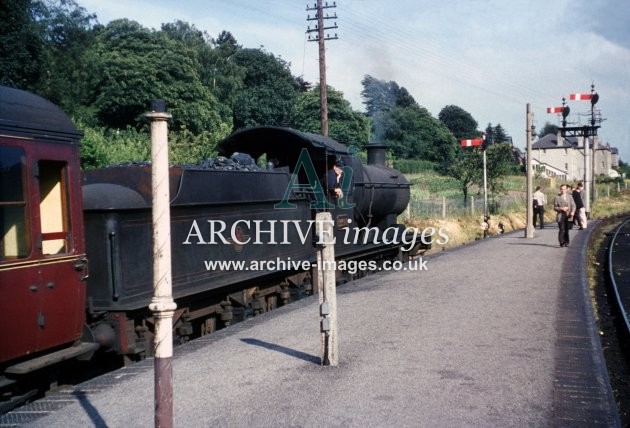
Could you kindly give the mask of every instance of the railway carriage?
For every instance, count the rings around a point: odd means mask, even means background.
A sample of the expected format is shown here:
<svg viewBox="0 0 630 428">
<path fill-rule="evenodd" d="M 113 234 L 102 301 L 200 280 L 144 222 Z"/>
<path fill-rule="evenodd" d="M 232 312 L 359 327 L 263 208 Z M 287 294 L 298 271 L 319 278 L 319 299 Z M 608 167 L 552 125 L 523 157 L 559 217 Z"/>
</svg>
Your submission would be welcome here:
<svg viewBox="0 0 630 428">
<path fill-rule="evenodd" d="M 98 346 L 80 341 L 84 330 L 87 265 L 85 250 L 79 160 L 79 141 L 82 135 L 58 107 L 30 93 L 0 86 L 0 326 L 0 387 L 10 387 L 14 382 L 13 378 L 24 375 L 65 359 L 88 355 Z"/>
</svg>

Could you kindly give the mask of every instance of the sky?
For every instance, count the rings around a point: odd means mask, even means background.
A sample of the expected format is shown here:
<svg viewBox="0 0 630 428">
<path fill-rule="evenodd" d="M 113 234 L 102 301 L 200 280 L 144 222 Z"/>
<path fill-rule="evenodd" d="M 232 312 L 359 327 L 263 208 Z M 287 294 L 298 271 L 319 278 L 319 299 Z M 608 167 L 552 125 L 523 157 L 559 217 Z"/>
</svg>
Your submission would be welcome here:
<svg viewBox="0 0 630 428">
<path fill-rule="evenodd" d="M 546 122 L 559 125 L 562 116 L 546 113 L 547 107 L 560 107 L 564 96 L 570 108 L 569 125 L 588 124 L 591 106 L 589 101 L 569 101 L 569 93 L 590 93 L 592 83 L 600 97 L 596 107 L 604 119 L 598 132 L 602 142 L 618 148 L 622 160 L 630 162 L 630 0 L 402 0 L 398 1 L 368 0 L 337 0 L 324 12 L 337 18 L 326 20 L 327 24 L 337 23 L 338 28 L 327 32 L 332 36 L 336 33 L 338 39 L 326 42 L 327 84 L 344 94 L 355 110 L 364 111 L 361 80 L 367 75 L 405 87 L 418 103 L 436 117 L 446 105 L 457 105 L 471 114 L 483 131 L 489 123 L 502 125 L 517 147 L 524 148 L 526 143 L 526 104 L 530 103 L 534 118 L 534 124 L 540 131 Z M 122 17 L 133 20 L 148 28 L 160 29 L 161 24 L 182 20 L 216 38 L 223 30 L 231 32 L 239 44 L 246 48 L 262 48 L 290 63 L 292 73 L 314 83 L 319 82 L 318 43 L 308 41 L 307 29 L 315 23 L 306 19 L 317 0 L 78 0 L 78 4 L 96 15 L 101 25 Z"/>
</svg>

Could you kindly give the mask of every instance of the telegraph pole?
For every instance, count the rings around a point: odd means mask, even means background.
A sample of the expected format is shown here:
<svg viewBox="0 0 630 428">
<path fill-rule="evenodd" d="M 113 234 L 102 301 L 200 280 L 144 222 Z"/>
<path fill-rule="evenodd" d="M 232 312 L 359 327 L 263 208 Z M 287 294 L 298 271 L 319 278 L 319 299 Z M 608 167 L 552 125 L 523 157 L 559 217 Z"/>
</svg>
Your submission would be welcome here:
<svg viewBox="0 0 630 428">
<path fill-rule="evenodd" d="M 337 19 L 336 13 L 332 16 L 326 14 L 325 18 L 322 10 L 336 7 L 336 2 L 329 6 L 328 2 L 322 5 L 322 0 L 318 0 L 312 7 L 307 6 L 305 10 L 309 11 L 316 10 L 316 15 L 312 19 L 310 15 L 307 15 L 307 21 L 317 21 L 316 27 L 312 30 L 309 26 L 306 32 L 309 33 L 308 41 L 317 41 L 319 45 L 319 64 L 320 86 L 320 102 L 321 124 L 321 134 L 328 137 L 327 91 L 326 74 L 325 47 L 325 41 L 330 40 L 337 39 L 337 33 L 333 36 L 325 35 L 324 31 L 338 28 L 336 22 L 331 26 L 326 27 L 323 20 L 333 19 Z M 311 37 L 310 33 L 316 32 L 315 36 Z"/>
<path fill-rule="evenodd" d="M 527 188 L 526 191 L 526 219 L 525 238 L 534 238 L 533 215 L 534 215 L 533 208 L 533 193 L 532 160 L 532 129 L 533 115 L 530 107 L 530 103 L 526 103 L 526 141 L 527 159 L 526 172 L 527 170 L 526 181 Z"/>
</svg>

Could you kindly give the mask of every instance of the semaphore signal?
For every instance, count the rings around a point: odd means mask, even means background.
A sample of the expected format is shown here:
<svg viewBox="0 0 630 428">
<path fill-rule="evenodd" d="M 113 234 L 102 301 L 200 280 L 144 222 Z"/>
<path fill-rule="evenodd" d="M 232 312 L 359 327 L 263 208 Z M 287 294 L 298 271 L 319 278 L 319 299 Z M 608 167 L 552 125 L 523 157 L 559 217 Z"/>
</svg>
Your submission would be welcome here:
<svg viewBox="0 0 630 428">
<path fill-rule="evenodd" d="M 462 147 L 468 147 L 481 146 L 483 143 L 483 139 L 479 138 L 477 139 L 461 139 L 460 143 Z"/>
<path fill-rule="evenodd" d="M 589 93 L 573 93 L 575 94 L 570 94 L 569 99 L 572 100 L 591 100 L 593 94 Z"/>
</svg>

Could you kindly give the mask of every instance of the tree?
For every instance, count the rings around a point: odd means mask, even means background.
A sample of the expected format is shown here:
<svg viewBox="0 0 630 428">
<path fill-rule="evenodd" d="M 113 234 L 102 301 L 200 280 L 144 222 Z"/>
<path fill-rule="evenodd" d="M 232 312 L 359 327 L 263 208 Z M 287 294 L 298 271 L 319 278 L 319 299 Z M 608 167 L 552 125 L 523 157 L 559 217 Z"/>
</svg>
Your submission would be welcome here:
<svg viewBox="0 0 630 428">
<path fill-rule="evenodd" d="M 502 178 L 509 174 L 513 173 L 515 165 L 511 144 L 503 141 L 502 143 L 494 144 L 487 149 L 487 178 L 488 186 L 491 192 L 495 193 L 503 191 L 502 182 Z"/>
<path fill-rule="evenodd" d="M 477 129 L 478 125 L 477 121 L 472 116 L 472 115 L 463 109 L 455 105 L 448 105 L 441 110 L 438 116 L 438 118 L 452 133 L 457 141 L 464 139 L 471 139 L 479 137 L 480 133 Z"/>
<path fill-rule="evenodd" d="M 195 133 L 206 131 L 225 133 L 226 126 L 221 122 L 217 100 L 202 83 L 199 76 L 200 67 L 195 50 L 185 43 L 174 39 L 167 33 L 157 32 L 143 28 L 139 23 L 125 19 L 110 22 L 97 37 L 94 45 L 86 55 L 86 75 L 90 89 L 88 104 L 92 104 L 96 116 L 102 124 L 115 128 L 123 128 L 144 123 L 143 115 L 148 109 L 150 100 L 159 98 L 168 101 L 169 112 L 173 114 L 173 129 L 187 129 Z"/>
<path fill-rule="evenodd" d="M 374 140 L 387 144 L 389 150 L 393 156 L 403 159 L 420 159 L 437 163 L 442 167 L 448 164 L 452 160 L 456 146 L 455 139 L 446 127 L 431 115 L 425 108 L 416 105 L 409 107 L 394 107 L 387 111 L 381 112 L 375 115 L 374 120 L 375 125 L 374 132 Z"/>
<path fill-rule="evenodd" d="M 455 160 L 448 169 L 448 174 L 456 179 L 460 182 L 465 203 L 467 200 L 468 194 L 468 190 L 472 185 L 476 184 L 481 188 L 483 185 L 483 165 L 482 150 L 477 148 L 460 148 Z M 488 188 L 491 192 L 495 193 L 503 191 L 501 178 L 514 172 L 514 161 L 511 144 L 503 142 L 489 146 L 486 152 L 486 172 Z"/>
<path fill-rule="evenodd" d="M 490 145 L 497 144 L 505 142 L 511 142 L 511 138 L 506 132 L 500 124 L 498 124 L 494 128 L 490 122 L 485 131 L 487 144 Z"/>
<path fill-rule="evenodd" d="M 7 83 L 11 82 L 18 87 L 25 89 L 32 89 L 39 80 L 42 72 L 41 64 L 45 54 L 45 45 L 41 27 L 36 23 L 34 16 L 41 15 L 44 5 L 40 2 L 33 2 L 29 0 L 9 0 L 0 3 L 0 79 Z"/>
<path fill-rule="evenodd" d="M 390 85 L 384 81 L 376 79 L 370 75 L 366 75 L 362 81 L 363 89 L 361 93 L 366 107 L 366 112 L 369 117 L 374 117 L 379 112 L 387 111 L 388 110 L 395 105 L 395 95 L 391 90 L 391 85 Z"/>
<path fill-rule="evenodd" d="M 413 98 L 405 88 L 399 87 L 397 83 L 393 81 L 387 82 L 383 80 L 379 80 L 367 74 L 362 81 L 363 89 L 361 93 L 366 107 L 366 112 L 369 117 L 374 117 L 377 113 L 387 111 L 394 107 L 409 107 L 417 104 Z"/>
<path fill-rule="evenodd" d="M 236 53 L 242 50 L 242 46 L 238 44 L 236 40 L 230 32 L 223 31 L 212 42 L 214 47 L 209 54 L 208 58 L 203 62 L 202 80 L 212 93 L 216 96 L 220 103 L 231 115 L 236 103 L 239 93 L 245 86 L 244 82 L 247 72 L 247 68 L 243 65 L 238 64 L 234 59 Z"/>
<path fill-rule="evenodd" d="M 393 81 L 387 82 L 366 75 L 362 81 L 364 87 L 362 94 L 367 110 L 367 115 L 372 118 L 372 130 L 373 140 L 387 144 L 390 152 L 396 157 L 403 159 L 420 159 L 436 163 L 442 168 L 446 167 L 452 159 L 456 148 L 456 143 L 455 139 L 446 126 L 432 116 L 426 108 L 419 106 L 408 91 Z"/>
<path fill-rule="evenodd" d="M 469 188 L 474 184 L 480 182 L 480 177 L 482 180 L 482 169 L 483 167 L 482 160 L 479 149 L 468 149 L 466 150 L 459 148 L 456 158 L 447 169 L 447 173 L 459 181 L 463 195 L 464 203 L 467 203 L 468 193 Z"/>
<path fill-rule="evenodd" d="M 328 86 L 328 102 L 329 136 L 338 141 L 363 147 L 369 142 L 370 126 L 368 118 L 361 112 L 353 111 L 349 102 L 343 98 L 343 93 Z M 295 114 L 292 124 L 293 127 L 304 132 L 320 133 L 321 123 L 319 119 L 320 105 L 319 84 L 311 90 L 301 93 L 297 100 Z"/>
<path fill-rule="evenodd" d="M 298 84 L 291 74 L 289 68 L 289 64 L 277 57 L 260 49 L 241 49 L 234 54 L 233 61 L 246 69 L 243 88 L 238 91 L 233 112 L 235 129 L 260 125 L 285 125 L 291 122 L 298 93 Z"/>
<path fill-rule="evenodd" d="M 84 93 L 83 77 L 80 72 L 84 58 L 83 54 L 94 42 L 96 35 L 102 28 L 96 21 L 96 15 L 90 14 L 73 0 L 47 0 L 43 13 L 37 20 L 41 27 L 46 49 L 46 54 L 42 64 L 44 74 L 34 88 L 39 94 L 57 104 L 68 113 L 74 115 L 82 101 Z"/>
</svg>

